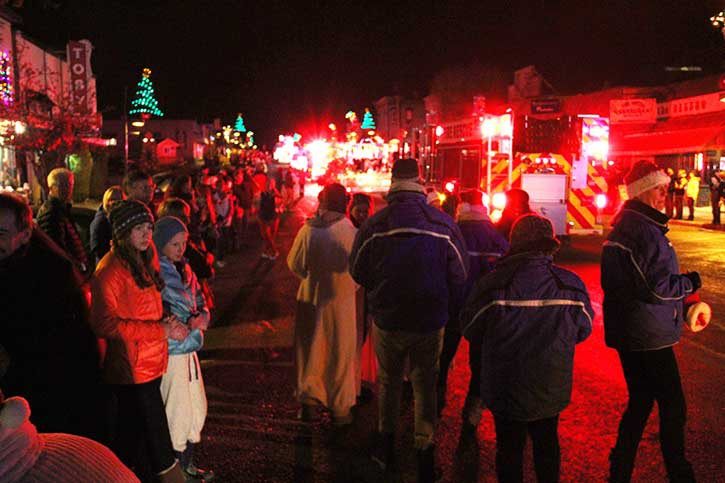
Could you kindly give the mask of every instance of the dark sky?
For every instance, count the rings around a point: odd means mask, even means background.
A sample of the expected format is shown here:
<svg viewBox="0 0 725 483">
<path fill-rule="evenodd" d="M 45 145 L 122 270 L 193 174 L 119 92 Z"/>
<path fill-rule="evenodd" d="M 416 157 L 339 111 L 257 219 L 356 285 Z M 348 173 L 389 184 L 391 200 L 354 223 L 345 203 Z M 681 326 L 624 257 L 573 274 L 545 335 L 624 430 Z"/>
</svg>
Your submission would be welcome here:
<svg viewBox="0 0 725 483">
<path fill-rule="evenodd" d="M 93 67 L 98 82 L 99 106 L 108 118 L 118 117 L 125 85 L 132 94 L 144 66 L 151 67 L 158 100 L 167 117 L 209 121 L 215 116 L 230 124 L 239 110 L 244 113 L 246 124 L 265 143 L 282 131 L 303 130 L 341 120 L 348 107 L 360 111 L 384 94 L 425 95 L 433 75 L 443 68 L 477 62 L 497 65 L 509 71 L 533 63 L 558 90 L 563 93 L 600 88 L 605 84 L 649 84 L 667 81 L 664 65 L 699 65 L 712 73 L 721 65 L 725 41 L 707 19 L 725 5 L 719 0 L 682 0 L 462 1 L 312 1 L 242 0 L 188 1 L 26 0 L 20 12 L 25 17 L 24 31 L 37 39 L 61 48 L 69 38 L 87 38 L 94 44 Z"/>
</svg>

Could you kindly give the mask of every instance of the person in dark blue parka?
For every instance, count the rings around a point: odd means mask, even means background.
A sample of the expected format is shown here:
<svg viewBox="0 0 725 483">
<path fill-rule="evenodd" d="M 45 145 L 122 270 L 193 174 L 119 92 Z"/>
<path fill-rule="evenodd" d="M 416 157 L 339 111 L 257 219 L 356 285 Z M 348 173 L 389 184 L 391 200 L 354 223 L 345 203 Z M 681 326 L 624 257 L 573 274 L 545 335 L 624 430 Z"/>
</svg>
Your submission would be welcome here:
<svg viewBox="0 0 725 483">
<path fill-rule="evenodd" d="M 672 346 L 679 341 L 684 317 L 684 299 L 700 287 L 701 281 L 698 272 L 681 274 L 674 250 L 666 236 L 668 217 L 661 212 L 665 206 L 670 177 L 653 162 L 644 160 L 634 163 L 625 180 L 630 198 L 615 217 L 613 229 L 603 247 L 601 266 L 601 280 L 604 293 L 603 311 L 606 344 L 618 351 L 630 398 L 619 426 L 617 442 L 610 455 L 610 482 L 630 482 L 638 445 L 655 400 L 659 404 L 660 436 L 664 459 L 670 481 L 694 481 L 693 469 L 685 456 L 684 429 L 686 417 L 685 401 L 678 368 Z"/>
<path fill-rule="evenodd" d="M 457 223 L 461 231 L 469 257 L 470 264 L 467 278 L 462 291 L 453 292 L 449 306 L 449 320 L 445 330 L 438 385 L 438 410 L 440 415 L 446 402 L 446 393 L 448 370 L 462 338 L 459 314 L 466 299 L 479 278 L 492 270 L 495 262 L 509 250 L 509 243 L 496 229 L 487 214 L 487 210 L 482 201 L 482 192 L 478 190 L 469 190 L 461 193 L 457 214 Z M 480 345 L 469 344 L 469 365 L 471 376 L 467 395 L 463 410 L 462 437 L 474 435 L 481 418 L 480 383 Z"/>
<path fill-rule="evenodd" d="M 417 452 L 419 481 L 432 481 L 434 476 L 434 450 L 433 438 L 437 415 L 436 404 L 436 387 L 444 327 L 447 323 L 451 292 L 460 289 L 467 278 L 468 257 L 460 231 L 451 217 L 428 205 L 421 179 L 417 159 L 399 159 L 392 168 L 391 187 L 387 197 L 388 205 L 363 223 L 356 236 L 350 256 L 350 272 L 354 280 L 365 288 L 368 306 L 374 321 L 373 338 L 379 366 L 379 417 L 378 428 L 380 440 L 375 449 L 372 459 L 385 471 L 394 457 L 394 435 L 398 422 L 404 363 L 408 358 L 415 403 L 415 445 Z"/>
<path fill-rule="evenodd" d="M 525 214 L 515 221 L 511 231 L 511 247 L 506 257 L 500 260 L 494 270 L 480 279 L 469 297 L 461 314 L 464 335 L 471 344 L 481 344 L 481 399 L 494 415 L 497 445 L 496 469 L 499 482 L 523 482 L 523 454 L 527 432 L 532 437 L 535 467 L 538 481 L 558 481 L 560 461 L 558 430 L 559 413 L 568 406 L 571 396 L 575 345 L 586 339 L 591 334 L 593 313 L 586 287 L 577 275 L 553 264 L 552 257 L 559 245 L 549 219 L 533 214 Z"/>
</svg>

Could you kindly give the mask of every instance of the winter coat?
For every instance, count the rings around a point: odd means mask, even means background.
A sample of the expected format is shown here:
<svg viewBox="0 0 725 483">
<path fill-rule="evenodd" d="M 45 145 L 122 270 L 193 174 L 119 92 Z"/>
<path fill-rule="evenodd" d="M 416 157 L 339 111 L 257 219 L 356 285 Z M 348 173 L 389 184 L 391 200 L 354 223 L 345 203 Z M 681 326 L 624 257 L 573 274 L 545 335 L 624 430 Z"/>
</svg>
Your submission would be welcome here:
<svg viewBox="0 0 725 483">
<path fill-rule="evenodd" d="M 386 330 L 401 330 L 410 332 L 425 333 L 440 329 L 447 323 L 449 306 L 449 290 L 461 290 L 467 277 L 468 267 L 468 256 L 460 230 L 450 217 L 427 204 L 426 195 L 421 191 L 392 191 L 388 196 L 388 206 L 369 218 L 361 227 L 356 237 L 350 259 L 351 275 L 358 283 L 366 288 L 370 312 L 379 328 Z"/>
<path fill-rule="evenodd" d="M 654 350 L 670 346 L 679 341 L 683 319 L 683 299 L 694 290 L 690 280 L 680 273 L 676 254 L 667 237 L 667 216 L 635 199 L 626 202 L 613 221 L 614 228 L 604 244 L 601 262 L 601 284 L 604 291 L 604 324 L 606 345 L 624 351 Z"/>
<path fill-rule="evenodd" d="M 98 421 L 93 414 L 100 379 L 98 342 L 89 324 L 87 302 L 77 273 L 67 255 L 43 232 L 35 228 L 29 242 L 0 263 L 0 325 L 2 332 L 0 343 L 9 354 L 11 361 L 6 374 L 0 380 L 0 386 L 6 396 L 23 395 L 33 406 L 33 421 L 44 432 L 71 432 L 90 436 L 98 427 Z"/>
<path fill-rule="evenodd" d="M 37 221 L 38 225 L 60 248 L 64 250 L 75 263 L 78 269 L 84 274 L 90 271 L 89 259 L 81 238 L 70 215 L 71 205 L 60 200 L 54 197 L 50 197 L 40 208 L 37 215 Z"/>
<path fill-rule="evenodd" d="M 112 237 L 112 226 L 102 206 L 99 206 L 90 225 L 90 251 L 94 259 L 96 265 L 110 249 Z"/>
<path fill-rule="evenodd" d="M 100 262 L 91 281 L 92 296 L 91 315 L 91 323 L 96 334 L 107 341 L 107 350 L 103 367 L 105 381 L 112 384 L 138 384 L 150 381 L 162 376 L 166 368 L 168 356 L 168 346 L 165 331 L 160 321 L 163 315 L 161 294 L 155 286 L 139 288 L 134 280 L 130 271 L 112 249 Z"/>
<path fill-rule="evenodd" d="M 594 313 L 584 284 L 574 273 L 554 265 L 550 256 L 532 252 L 525 252 L 502 259 L 494 270 L 480 279 L 471 293 L 461 314 L 465 337 L 473 344 L 481 344 L 482 350 L 481 394 L 483 402 L 495 415 L 518 421 L 531 421 L 555 416 L 569 404 L 571 396 L 575 345 L 590 336 Z"/>
<path fill-rule="evenodd" d="M 700 177 L 694 176 L 688 179 L 686 187 L 686 196 L 696 201 L 697 201 L 699 193 L 700 185 Z"/>
<path fill-rule="evenodd" d="M 185 260 L 182 265 L 184 273 L 183 279 L 175 264 L 165 256 L 161 255 L 160 260 L 160 272 L 165 284 L 161 294 L 165 313 L 176 316 L 182 322 L 187 324 L 190 317 L 201 312 L 208 312 L 202 291 L 197 279 L 190 266 Z M 183 341 L 168 339 L 168 348 L 171 355 L 190 353 L 200 350 L 203 345 L 203 334 L 201 330 L 193 329 Z"/>
<path fill-rule="evenodd" d="M 300 401 L 317 400 L 338 415 L 346 415 L 356 401 L 359 364 L 357 357 L 358 336 L 355 299 L 357 286 L 348 272 L 348 259 L 357 229 L 342 213 L 326 212 L 307 221 L 298 232 L 288 255 L 287 262 L 290 270 L 302 279 L 297 294 L 298 305 L 295 322 L 295 341 L 297 377 L 297 396 Z"/>
<path fill-rule="evenodd" d="M 497 230 L 483 210 L 483 207 L 471 206 L 466 207 L 467 203 L 462 203 L 459 207 L 458 225 L 461 231 L 469 257 L 469 269 L 468 276 L 462 290 L 456 291 L 451 295 L 450 312 L 451 321 L 455 321 L 453 329 L 460 328 L 458 317 L 465 301 L 477 281 L 484 275 L 492 270 L 496 261 L 504 255 L 509 249 L 509 243 Z"/>
</svg>

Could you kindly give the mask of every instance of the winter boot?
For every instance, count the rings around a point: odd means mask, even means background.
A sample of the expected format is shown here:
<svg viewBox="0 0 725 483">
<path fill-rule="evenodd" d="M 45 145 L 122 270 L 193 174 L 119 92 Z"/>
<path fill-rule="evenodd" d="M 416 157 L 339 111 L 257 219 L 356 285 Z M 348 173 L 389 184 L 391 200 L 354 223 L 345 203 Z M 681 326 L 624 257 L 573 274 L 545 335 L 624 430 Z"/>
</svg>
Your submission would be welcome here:
<svg viewBox="0 0 725 483">
<path fill-rule="evenodd" d="M 206 483 L 213 481 L 215 476 L 213 470 L 202 469 L 197 467 L 194 462 L 194 450 L 197 443 L 187 442 L 187 449 L 184 453 L 188 452 L 187 458 L 187 462 L 183 469 L 184 473 L 187 478 L 191 478 Z"/>
<path fill-rule="evenodd" d="M 394 435 L 393 433 L 376 433 L 374 440 L 374 445 L 371 452 L 371 458 L 381 471 L 386 472 L 395 462 L 395 456 L 394 452 L 395 448 Z"/>
<path fill-rule="evenodd" d="M 417 461 L 417 479 L 418 483 L 435 483 L 440 481 L 442 475 L 439 469 L 435 467 L 435 445 L 432 444 L 424 449 L 418 449 L 416 453 Z"/>
<path fill-rule="evenodd" d="M 610 471 L 608 481 L 610 483 L 630 483 L 634 465 L 634 458 L 628 458 L 619 450 L 616 447 L 611 450 L 609 458 L 610 464 Z"/>
<path fill-rule="evenodd" d="M 162 474 L 158 475 L 158 479 L 159 483 L 183 483 L 188 480 L 186 480 L 185 475 L 179 463 L 175 462 L 173 466 Z"/>
</svg>

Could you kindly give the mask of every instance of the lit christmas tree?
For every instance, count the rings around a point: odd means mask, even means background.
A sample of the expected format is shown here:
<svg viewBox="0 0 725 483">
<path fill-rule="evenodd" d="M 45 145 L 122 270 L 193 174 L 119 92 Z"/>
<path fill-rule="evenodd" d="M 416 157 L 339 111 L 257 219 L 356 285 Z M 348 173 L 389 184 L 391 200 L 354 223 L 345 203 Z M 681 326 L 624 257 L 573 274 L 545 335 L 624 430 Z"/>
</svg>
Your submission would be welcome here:
<svg viewBox="0 0 725 483">
<path fill-rule="evenodd" d="M 366 108 L 361 126 L 361 130 L 376 130 L 376 125 L 373 116 L 370 110 Z"/>
<path fill-rule="evenodd" d="M 150 77 L 152 71 L 148 68 L 143 68 L 142 78 L 137 85 L 136 98 L 131 101 L 131 108 L 129 115 L 140 114 L 142 118 L 147 119 L 152 116 L 162 117 L 163 113 L 158 106 L 158 102 L 154 96 L 154 89 Z"/>
<path fill-rule="evenodd" d="M 244 120 L 241 113 L 239 113 L 236 119 L 234 127 L 234 131 L 242 133 L 246 133 L 247 129 L 244 123 Z"/>
</svg>

